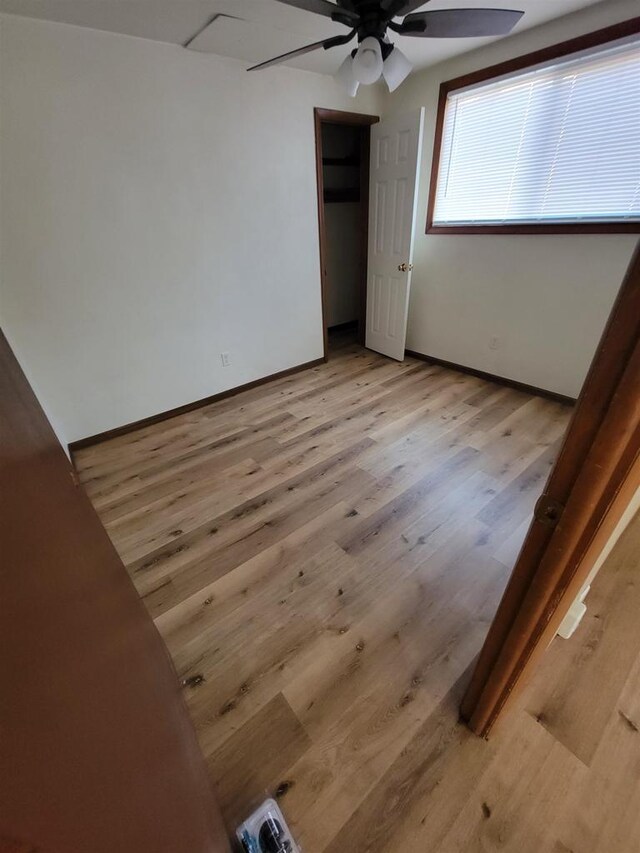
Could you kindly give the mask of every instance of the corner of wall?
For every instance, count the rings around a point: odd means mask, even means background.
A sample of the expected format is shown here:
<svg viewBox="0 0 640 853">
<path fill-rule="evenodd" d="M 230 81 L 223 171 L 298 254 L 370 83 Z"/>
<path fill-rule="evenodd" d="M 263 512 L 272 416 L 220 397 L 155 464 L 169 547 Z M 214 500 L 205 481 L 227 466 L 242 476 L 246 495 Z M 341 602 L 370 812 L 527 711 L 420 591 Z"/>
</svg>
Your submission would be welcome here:
<svg viewBox="0 0 640 853">
<path fill-rule="evenodd" d="M 0 316 L 0 327 L 9 345 L 40 405 L 48 421 L 63 449 L 67 456 L 70 458 L 69 441 L 56 418 L 51 414 L 51 410 L 45 398 L 34 379 L 26 361 L 21 353 L 20 348 L 12 337 L 10 330 Z"/>
</svg>

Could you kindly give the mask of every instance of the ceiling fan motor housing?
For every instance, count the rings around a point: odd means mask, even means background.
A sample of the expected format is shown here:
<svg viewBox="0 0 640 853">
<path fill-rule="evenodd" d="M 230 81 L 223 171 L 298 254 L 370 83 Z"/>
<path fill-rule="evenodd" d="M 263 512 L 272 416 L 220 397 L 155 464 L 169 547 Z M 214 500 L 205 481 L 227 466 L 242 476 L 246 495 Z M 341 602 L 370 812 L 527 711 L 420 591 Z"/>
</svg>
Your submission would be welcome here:
<svg viewBox="0 0 640 853">
<path fill-rule="evenodd" d="M 359 21 L 356 27 L 358 40 L 359 42 L 368 37 L 373 37 L 381 40 L 384 38 L 388 25 L 388 16 L 382 8 L 379 0 L 338 0 L 338 5 L 355 12 L 359 15 Z M 339 11 L 336 16 L 337 21 L 339 18 Z"/>
</svg>

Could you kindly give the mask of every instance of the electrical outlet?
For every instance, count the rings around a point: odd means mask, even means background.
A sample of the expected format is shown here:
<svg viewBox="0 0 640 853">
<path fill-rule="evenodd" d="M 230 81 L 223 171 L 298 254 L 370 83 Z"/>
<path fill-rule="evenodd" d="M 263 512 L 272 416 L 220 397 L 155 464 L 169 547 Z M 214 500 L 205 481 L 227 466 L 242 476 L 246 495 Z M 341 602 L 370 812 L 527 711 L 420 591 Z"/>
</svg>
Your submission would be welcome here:
<svg viewBox="0 0 640 853">
<path fill-rule="evenodd" d="M 494 350 L 495 350 L 499 349 L 500 345 L 500 338 L 497 336 L 492 336 L 489 341 L 489 349 Z"/>
<path fill-rule="evenodd" d="M 230 355 L 228 352 L 224 352 L 220 354 L 221 360 L 221 362 L 223 367 L 229 367 L 231 363 L 230 359 Z"/>
</svg>

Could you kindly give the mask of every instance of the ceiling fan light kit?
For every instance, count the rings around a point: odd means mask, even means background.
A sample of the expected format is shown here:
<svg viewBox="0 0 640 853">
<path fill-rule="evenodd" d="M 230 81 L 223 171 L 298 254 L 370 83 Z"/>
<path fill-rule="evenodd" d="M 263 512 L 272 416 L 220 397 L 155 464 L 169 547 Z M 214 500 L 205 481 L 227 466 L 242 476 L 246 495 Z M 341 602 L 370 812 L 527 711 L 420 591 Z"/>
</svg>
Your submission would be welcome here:
<svg viewBox="0 0 640 853">
<path fill-rule="evenodd" d="M 409 75 L 413 69 L 412 64 L 397 46 L 391 45 L 392 49 L 383 64 L 383 76 L 390 92 L 395 91 Z"/>
<path fill-rule="evenodd" d="M 379 41 L 370 35 L 362 40 L 352 60 L 352 68 L 354 77 L 359 83 L 367 85 L 375 83 L 381 76 L 383 69 L 383 65 L 382 50 Z"/>
<path fill-rule="evenodd" d="M 428 0 L 324 0 L 277 0 L 286 5 L 321 15 L 350 28 L 349 33 L 313 43 L 251 67 L 249 71 L 264 69 L 321 48 L 325 50 L 347 43 L 357 36 L 359 46 L 342 63 L 335 76 L 351 96 L 355 96 L 360 84 L 370 85 L 383 77 L 390 91 L 394 91 L 410 74 L 412 67 L 407 57 L 389 41 L 387 34 L 388 29 L 402 36 L 426 38 L 455 38 L 500 36 L 510 33 L 524 13 L 516 10 L 483 8 L 450 9 L 416 12 L 418 8 L 428 4 Z"/>
<path fill-rule="evenodd" d="M 354 75 L 353 62 L 353 57 L 349 54 L 342 63 L 334 76 L 337 81 L 342 85 L 351 97 L 355 97 L 360 84 Z"/>
<path fill-rule="evenodd" d="M 394 91 L 406 78 L 412 72 L 413 66 L 401 50 L 389 42 L 379 40 L 374 37 L 367 37 L 361 43 L 358 49 L 353 51 L 343 62 L 334 76 L 351 96 L 354 97 L 360 84 L 373 84 L 382 77 L 386 83 L 390 92 Z"/>
</svg>

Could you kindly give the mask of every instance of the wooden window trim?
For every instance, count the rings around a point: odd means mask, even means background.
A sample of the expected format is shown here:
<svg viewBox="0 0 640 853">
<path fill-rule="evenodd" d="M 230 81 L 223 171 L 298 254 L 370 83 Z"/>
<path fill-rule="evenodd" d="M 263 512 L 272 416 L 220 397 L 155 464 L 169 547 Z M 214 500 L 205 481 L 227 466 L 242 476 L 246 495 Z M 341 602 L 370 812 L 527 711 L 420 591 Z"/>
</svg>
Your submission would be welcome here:
<svg viewBox="0 0 640 853">
<path fill-rule="evenodd" d="M 640 233 L 640 222 L 608 221 L 596 223 L 559 223 L 523 224 L 509 223 L 502 225 L 433 225 L 446 104 L 450 92 L 530 68 L 543 63 L 640 33 L 640 16 L 503 62 L 444 82 L 440 85 L 427 213 L 426 234 L 587 234 Z"/>
</svg>

